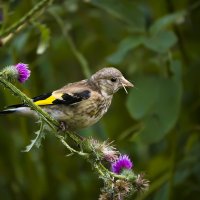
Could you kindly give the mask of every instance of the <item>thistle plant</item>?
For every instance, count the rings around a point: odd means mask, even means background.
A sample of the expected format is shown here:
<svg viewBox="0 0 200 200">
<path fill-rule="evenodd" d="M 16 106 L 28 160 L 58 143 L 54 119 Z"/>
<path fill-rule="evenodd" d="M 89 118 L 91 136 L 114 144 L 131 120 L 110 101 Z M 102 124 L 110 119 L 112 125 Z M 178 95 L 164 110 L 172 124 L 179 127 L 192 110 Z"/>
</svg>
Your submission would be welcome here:
<svg viewBox="0 0 200 200">
<path fill-rule="evenodd" d="M 0 74 L 2 74 L 0 75 L 6 79 L 11 82 L 15 82 L 17 79 L 20 83 L 24 83 L 30 76 L 31 71 L 29 69 L 27 64 L 22 63 L 18 63 L 18 64 L 10 66 L 5 67 Z"/>
<path fill-rule="evenodd" d="M 18 64 L 6 67 L 0 73 L 0 84 L 11 91 L 11 93 L 17 96 L 28 106 L 32 109 L 35 110 L 38 115 L 40 125 L 40 129 L 36 133 L 37 136 L 31 142 L 31 144 L 26 147 L 24 151 L 28 152 L 35 146 L 39 149 L 42 139 L 44 138 L 46 130 L 53 132 L 55 137 L 68 149 L 71 155 L 76 154 L 82 157 L 88 161 L 91 165 L 92 169 L 94 169 L 99 178 L 103 181 L 103 186 L 101 189 L 101 193 L 98 200 L 121 200 L 125 199 L 138 192 L 144 191 L 148 189 L 149 185 L 149 181 L 145 179 L 143 174 L 136 174 L 133 170 L 133 163 L 128 155 L 123 155 L 113 146 L 113 142 L 106 141 L 102 142 L 92 138 L 86 138 L 82 139 L 75 134 L 76 133 L 68 132 L 59 129 L 60 125 L 58 121 L 53 118 L 47 113 L 38 106 L 29 98 L 12 84 L 16 81 L 23 83 L 29 78 L 31 72 L 30 71 L 27 64 L 19 63 Z M 72 147 L 68 144 L 70 139 L 77 144 L 77 148 L 76 149 Z M 63 135 L 65 134 L 69 136 L 67 142 Z M 81 147 L 81 151 L 78 147 Z"/>
</svg>

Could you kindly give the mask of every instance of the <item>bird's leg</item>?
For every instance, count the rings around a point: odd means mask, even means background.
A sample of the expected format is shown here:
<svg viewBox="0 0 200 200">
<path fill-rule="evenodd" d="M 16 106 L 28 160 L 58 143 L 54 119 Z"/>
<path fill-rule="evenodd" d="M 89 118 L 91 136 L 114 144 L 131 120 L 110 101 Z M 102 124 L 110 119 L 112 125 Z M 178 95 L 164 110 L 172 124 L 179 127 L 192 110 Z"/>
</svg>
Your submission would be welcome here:
<svg viewBox="0 0 200 200">
<path fill-rule="evenodd" d="M 62 121 L 58 122 L 60 123 L 60 125 L 58 129 L 59 133 L 60 131 L 63 132 L 67 131 L 68 127 L 66 123 L 67 122 Z M 73 134 L 83 142 L 84 139 L 85 138 L 75 132 L 72 132 Z M 82 146 L 80 142 L 78 145 L 77 143 L 78 148 L 80 148 L 82 152 Z M 69 136 L 73 139 L 70 135 Z"/>
<path fill-rule="evenodd" d="M 66 123 L 63 121 L 59 121 L 59 125 L 60 124 L 57 131 L 58 131 L 58 133 L 63 135 L 64 132 L 64 138 L 65 140 L 67 137 L 66 133 L 65 132 L 66 131 L 68 127 Z"/>
<path fill-rule="evenodd" d="M 58 131 L 62 131 L 63 132 L 67 130 L 67 125 L 64 121 L 60 121 L 60 125 L 58 129 Z"/>
<path fill-rule="evenodd" d="M 66 123 L 67 122 L 62 121 L 58 122 L 60 123 L 60 125 L 58 129 L 58 131 L 62 131 L 63 132 L 67 131 L 68 127 Z M 83 137 L 75 132 L 71 132 L 82 141 L 84 140 L 84 137 Z"/>
</svg>

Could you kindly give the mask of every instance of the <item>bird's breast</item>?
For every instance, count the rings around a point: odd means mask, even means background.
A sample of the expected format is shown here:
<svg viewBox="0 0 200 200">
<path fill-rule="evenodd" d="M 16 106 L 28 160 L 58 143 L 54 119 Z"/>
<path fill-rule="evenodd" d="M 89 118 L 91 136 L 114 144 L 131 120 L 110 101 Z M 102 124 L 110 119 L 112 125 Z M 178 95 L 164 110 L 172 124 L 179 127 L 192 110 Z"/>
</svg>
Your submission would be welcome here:
<svg viewBox="0 0 200 200">
<path fill-rule="evenodd" d="M 79 108 L 77 108 L 79 114 L 75 116 L 75 120 L 76 119 L 85 127 L 87 127 L 92 125 L 101 119 L 101 118 L 107 111 L 111 103 L 111 99 L 99 98 L 100 99 L 92 100 L 91 100 L 86 103 L 80 104 Z"/>
</svg>

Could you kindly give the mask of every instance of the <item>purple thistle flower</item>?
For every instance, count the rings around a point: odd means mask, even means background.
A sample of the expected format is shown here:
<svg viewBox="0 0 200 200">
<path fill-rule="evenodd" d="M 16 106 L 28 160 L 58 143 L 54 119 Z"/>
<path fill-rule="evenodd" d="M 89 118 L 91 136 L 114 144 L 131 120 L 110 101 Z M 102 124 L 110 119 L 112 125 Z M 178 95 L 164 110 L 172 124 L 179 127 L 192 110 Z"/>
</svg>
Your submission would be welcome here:
<svg viewBox="0 0 200 200">
<path fill-rule="evenodd" d="M 29 77 L 31 72 L 28 68 L 28 65 L 23 63 L 19 63 L 15 65 L 16 68 L 18 72 L 18 80 L 20 83 L 24 83 Z"/>
<path fill-rule="evenodd" d="M 119 174 L 121 173 L 123 169 L 127 169 L 130 170 L 133 166 L 133 164 L 131 160 L 129 159 L 128 155 L 120 155 L 118 159 L 118 161 L 117 159 L 114 163 L 113 161 L 111 168 L 112 172 L 117 173 L 115 174 Z"/>
</svg>

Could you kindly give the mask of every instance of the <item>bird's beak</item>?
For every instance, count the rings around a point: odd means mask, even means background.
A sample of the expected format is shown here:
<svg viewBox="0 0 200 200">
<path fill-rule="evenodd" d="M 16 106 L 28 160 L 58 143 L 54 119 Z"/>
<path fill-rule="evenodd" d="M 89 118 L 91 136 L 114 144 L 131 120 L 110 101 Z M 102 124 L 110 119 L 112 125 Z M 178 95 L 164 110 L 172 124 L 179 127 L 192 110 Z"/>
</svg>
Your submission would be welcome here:
<svg viewBox="0 0 200 200">
<path fill-rule="evenodd" d="M 123 77 L 121 79 L 121 83 L 126 87 L 134 87 L 134 85 Z"/>
<path fill-rule="evenodd" d="M 128 93 L 126 89 L 126 87 L 134 87 L 134 85 L 123 77 L 121 79 L 122 88 L 123 87 L 126 93 Z"/>
</svg>

